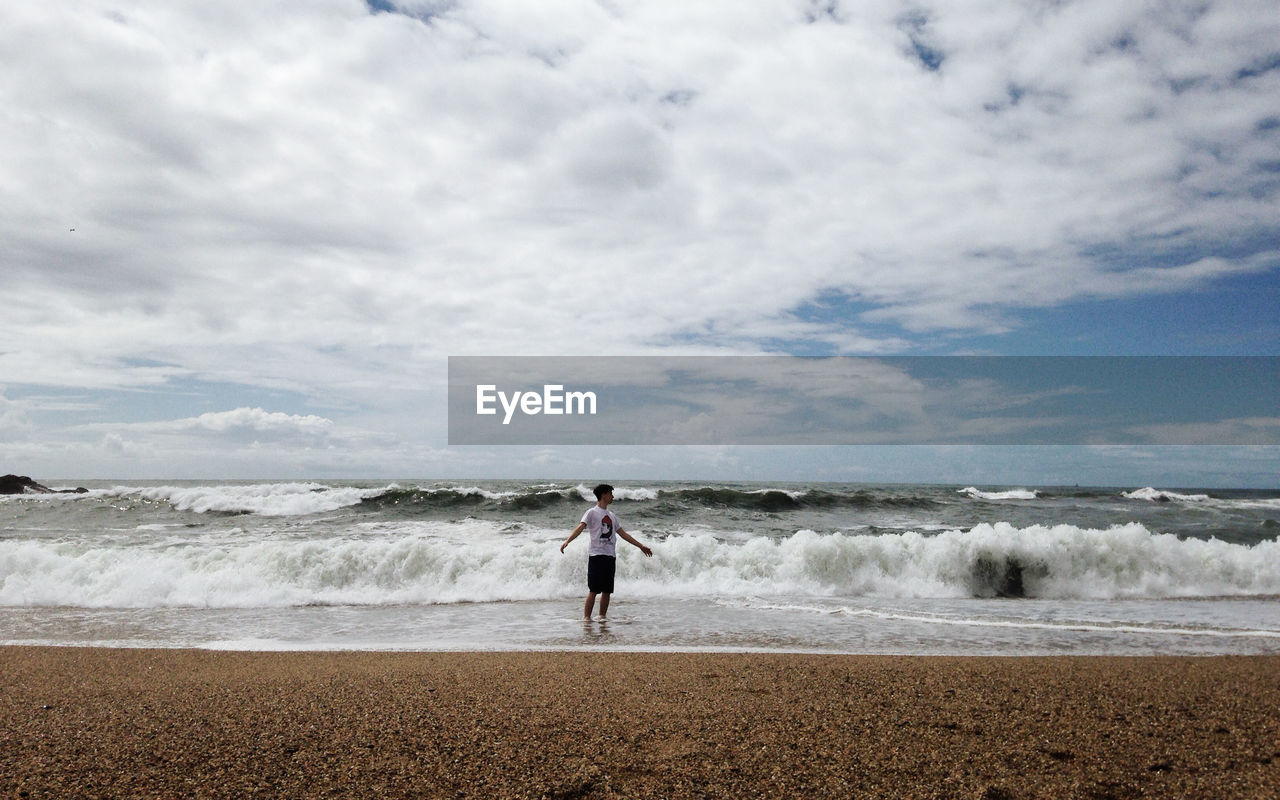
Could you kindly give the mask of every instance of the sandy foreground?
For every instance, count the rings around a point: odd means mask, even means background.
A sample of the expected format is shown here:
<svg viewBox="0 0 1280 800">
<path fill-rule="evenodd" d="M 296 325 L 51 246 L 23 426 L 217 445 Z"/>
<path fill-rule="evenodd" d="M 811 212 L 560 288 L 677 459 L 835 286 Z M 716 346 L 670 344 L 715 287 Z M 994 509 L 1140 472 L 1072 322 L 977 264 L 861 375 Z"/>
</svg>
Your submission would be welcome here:
<svg viewBox="0 0 1280 800">
<path fill-rule="evenodd" d="M 680 797 L 1235 798 L 1280 798 L 1280 658 L 978 658 L 636 653 L 274 653 L 0 647 L 0 797 Z"/>
</svg>

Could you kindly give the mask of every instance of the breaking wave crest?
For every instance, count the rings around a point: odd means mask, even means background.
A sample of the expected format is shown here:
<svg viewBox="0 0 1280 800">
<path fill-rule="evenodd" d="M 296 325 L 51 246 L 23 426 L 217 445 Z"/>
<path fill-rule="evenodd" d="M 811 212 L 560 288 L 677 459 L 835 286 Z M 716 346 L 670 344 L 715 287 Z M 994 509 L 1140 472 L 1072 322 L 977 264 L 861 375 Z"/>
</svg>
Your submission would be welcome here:
<svg viewBox="0 0 1280 800">
<path fill-rule="evenodd" d="M 263 516 L 294 516 L 327 512 L 358 504 L 367 498 L 395 489 L 394 485 L 385 489 L 365 489 L 350 487 L 330 487 L 316 483 L 271 483 L 267 484 L 198 486 L 193 487 L 163 486 L 140 488 L 124 487 L 90 492 L 90 496 L 104 496 L 136 499 L 145 501 L 167 503 L 177 510 L 204 513 L 255 514 Z"/>
<path fill-rule="evenodd" d="M 620 550 L 619 582 L 628 596 L 730 598 L 800 594 L 824 596 L 1106 598 L 1264 596 L 1280 594 L 1280 542 L 1268 540 L 1250 546 L 1152 533 L 1136 522 L 1104 529 L 1084 529 L 1069 525 L 1017 527 L 998 522 L 929 536 L 913 532 L 875 535 L 823 534 L 803 530 L 782 539 L 725 540 L 704 532 L 683 532 L 654 542 L 655 557 L 647 560 L 625 544 Z M 307 605 L 389 605 L 549 599 L 579 595 L 585 579 L 585 559 L 578 543 L 563 556 L 558 549 L 562 531 L 513 529 L 472 519 L 464 522 L 409 522 L 365 526 L 358 534 L 327 538 L 165 538 L 145 547 L 100 541 L 0 540 L 0 605 L 100 607 L 281 607 Z"/>
<path fill-rule="evenodd" d="M 333 486 L 312 482 L 239 485 L 119 487 L 89 492 L 87 498 L 121 498 L 168 504 L 177 510 L 199 513 L 249 514 L 264 516 L 298 516 L 323 513 L 354 506 L 373 511 L 395 507 L 409 511 L 417 509 L 426 513 L 459 509 L 485 509 L 503 512 L 533 511 L 561 506 L 577 508 L 584 502 L 595 503 L 591 488 L 582 483 L 575 486 L 545 484 L 500 491 L 467 485 L 418 487 L 393 484 L 375 488 Z M 614 497 L 621 505 L 656 503 L 661 510 L 676 514 L 695 509 L 734 509 L 774 513 L 804 510 L 847 509 L 930 509 L 939 506 L 934 499 L 917 495 L 865 490 L 838 491 L 821 489 L 694 487 L 667 489 L 622 486 L 615 488 Z M 1017 493 L 978 493 L 975 497 L 1007 499 Z"/>
<path fill-rule="evenodd" d="M 1173 502 L 1201 507 L 1224 509 L 1280 509 L 1280 498 L 1229 498 L 1216 497 L 1202 493 L 1182 493 L 1146 487 L 1141 489 L 1120 493 L 1125 499 L 1143 500 L 1158 503 L 1166 503 Z"/>
<path fill-rule="evenodd" d="M 1124 498 L 1146 500 L 1156 502 L 1178 501 L 1194 503 L 1207 501 L 1211 499 L 1208 494 L 1182 494 L 1164 490 L 1160 490 L 1150 487 L 1122 493 Z"/>
<path fill-rule="evenodd" d="M 355 507 L 362 511 L 394 510 L 410 517 L 478 511 L 507 514 L 563 508 L 574 517 L 582 504 L 596 501 L 586 484 L 537 484 L 495 489 L 466 484 L 418 486 L 392 483 L 381 487 L 334 485 L 312 482 L 251 484 L 175 485 L 97 489 L 84 494 L 23 495 L 1 499 L 21 503 L 79 502 L 88 499 L 122 499 L 168 505 L 177 511 L 218 514 L 251 514 L 261 516 L 306 516 Z M 710 486 L 661 487 L 618 486 L 614 493 L 620 511 L 643 508 L 651 515 L 679 517 L 690 512 L 744 511 L 777 514 L 811 511 L 934 511 L 966 504 L 1012 501 L 1066 500 L 1085 504 L 1119 497 L 1126 500 L 1224 510 L 1280 510 L 1280 498 L 1249 496 L 1214 496 L 1204 493 L 1171 491 L 1149 487 L 1128 491 L 1088 489 L 1024 489 L 986 490 L 971 486 L 957 490 L 815 486 L 811 488 Z"/>
<path fill-rule="evenodd" d="M 972 486 L 958 491 L 974 499 L 991 500 L 1034 500 L 1040 495 L 1034 490 L 1019 489 L 995 492 L 983 491 Z"/>
</svg>

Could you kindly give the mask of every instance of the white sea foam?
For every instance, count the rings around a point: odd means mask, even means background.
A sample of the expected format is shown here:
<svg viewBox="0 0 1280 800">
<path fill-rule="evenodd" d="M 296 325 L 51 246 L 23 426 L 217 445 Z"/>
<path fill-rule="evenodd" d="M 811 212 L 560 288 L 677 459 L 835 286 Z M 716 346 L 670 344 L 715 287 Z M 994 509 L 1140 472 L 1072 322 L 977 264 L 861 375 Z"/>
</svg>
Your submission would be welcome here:
<svg viewBox="0 0 1280 800">
<path fill-rule="evenodd" d="M 1212 499 L 1210 504 L 1215 507 L 1227 509 L 1275 509 L 1280 510 L 1280 498 L 1256 498 L 1252 499 Z"/>
<path fill-rule="evenodd" d="M 790 490 L 773 488 L 765 489 L 749 490 L 743 493 L 751 495 L 757 494 L 762 495 L 776 493 L 784 494 L 794 500 L 798 500 L 808 494 L 808 490 Z"/>
<path fill-rule="evenodd" d="M 1280 595 L 1280 542 L 1271 539 L 1252 546 L 1155 534 L 1135 523 L 1099 530 L 1065 525 L 1018 528 L 999 522 L 930 536 L 914 533 L 870 535 L 822 534 L 804 530 L 780 540 L 767 538 L 727 539 L 694 529 L 654 542 L 655 557 L 646 560 L 631 546 L 620 545 L 620 577 L 629 595 L 654 597 L 857 596 L 934 598 L 988 596 L 1008 588 L 1012 575 L 1025 595 L 1043 598 L 1136 598 Z M 336 538 L 172 536 L 145 548 L 97 538 L 77 541 L 0 540 L 0 605 L 99 607 L 278 607 L 321 604 L 372 605 L 551 599 L 580 594 L 586 568 L 581 544 L 559 553 L 562 531 L 505 532 L 497 523 L 406 522 Z"/>
<path fill-rule="evenodd" d="M 843 605 L 813 605 L 790 602 L 775 602 L 759 598 L 752 598 L 744 600 L 720 601 L 725 605 L 754 609 L 809 613 L 833 616 L 869 617 L 877 619 L 949 626 L 1027 629 L 1053 631 L 1077 631 L 1163 635 L 1280 639 L 1280 631 L 1266 628 L 1245 628 L 1229 629 L 1206 627 L 1191 627 L 1154 623 L 1139 624 L 1082 620 L 1041 620 L 1022 618 L 998 618 L 893 610 Z"/>
<path fill-rule="evenodd" d="M 1128 492 L 1122 492 L 1122 496 L 1131 499 L 1137 499 L 1151 501 L 1177 501 L 1191 503 L 1205 502 L 1211 499 L 1209 495 L 1203 494 L 1181 494 L 1164 490 L 1160 490 L 1150 487 Z"/>
<path fill-rule="evenodd" d="M 140 488 L 132 487 L 119 487 L 94 493 L 100 496 L 112 496 L 168 503 L 177 510 L 204 513 L 210 512 L 249 513 L 265 516 L 293 516 L 327 512 L 358 504 L 363 500 L 397 488 L 395 484 L 381 488 L 365 489 L 350 487 L 330 487 L 316 483 L 272 483 L 268 484 L 198 486 L 191 487 L 161 486 Z"/>
<path fill-rule="evenodd" d="M 658 490 L 642 487 L 615 487 L 613 493 L 615 500 L 641 501 L 649 501 L 658 499 Z M 588 487 L 584 484 L 579 484 L 574 491 L 585 501 L 595 503 L 596 499 L 592 487 Z"/>
<path fill-rule="evenodd" d="M 1035 500 L 1038 496 L 1038 492 L 1034 490 L 1019 489 L 996 492 L 983 491 L 971 486 L 957 492 L 976 499 L 991 500 Z"/>
<path fill-rule="evenodd" d="M 620 487 L 615 489 L 614 493 L 615 499 L 621 500 L 638 501 L 649 501 L 658 499 L 658 491 L 643 487 L 628 488 L 626 487 Z"/>
<path fill-rule="evenodd" d="M 45 493 L 25 491 L 23 493 L 13 494 L 0 494 L 0 504 L 38 502 L 48 503 L 63 502 L 72 502 L 92 495 L 89 493 L 69 493 L 57 492 Z"/>
<path fill-rule="evenodd" d="M 1280 498 L 1216 498 L 1206 494 L 1184 494 L 1147 487 L 1142 489 L 1121 493 L 1124 498 L 1144 500 L 1155 502 L 1172 501 L 1226 510 L 1239 509 L 1280 509 Z"/>
<path fill-rule="evenodd" d="M 476 487 L 452 486 L 448 487 L 425 490 L 427 494 L 437 494 L 452 493 L 465 496 L 478 496 L 490 500 L 503 500 L 518 496 L 521 492 L 513 491 L 494 491 Z"/>
</svg>

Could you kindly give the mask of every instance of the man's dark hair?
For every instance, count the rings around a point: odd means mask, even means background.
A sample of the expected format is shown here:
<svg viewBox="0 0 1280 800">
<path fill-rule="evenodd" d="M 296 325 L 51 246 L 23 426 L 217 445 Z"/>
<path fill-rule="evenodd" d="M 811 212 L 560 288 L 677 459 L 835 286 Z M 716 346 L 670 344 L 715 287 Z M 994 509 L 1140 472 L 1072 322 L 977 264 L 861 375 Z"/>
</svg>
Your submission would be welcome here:
<svg viewBox="0 0 1280 800">
<path fill-rule="evenodd" d="M 613 492 L 614 487 L 606 483 L 602 483 L 593 488 L 593 492 L 598 501 L 605 493 Z"/>
</svg>

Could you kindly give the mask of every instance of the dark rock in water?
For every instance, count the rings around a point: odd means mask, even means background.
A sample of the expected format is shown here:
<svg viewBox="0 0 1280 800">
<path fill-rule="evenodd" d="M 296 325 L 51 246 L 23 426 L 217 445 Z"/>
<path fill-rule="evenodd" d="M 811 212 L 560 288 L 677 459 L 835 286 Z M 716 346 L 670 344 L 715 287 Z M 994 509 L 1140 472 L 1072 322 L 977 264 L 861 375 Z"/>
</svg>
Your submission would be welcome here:
<svg viewBox="0 0 1280 800">
<path fill-rule="evenodd" d="M 0 494 L 17 494 L 36 493 L 40 494 L 55 493 L 85 493 L 89 490 L 82 487 L 65 490 L 53 490 L 33 480 L 27 476 L 20 476 L 12 474 L 0 476 Z"/>
<path fill-rule="evenodd" d="M 1027 594 L 1024 584 L 1024 566 L 1013 557 L 996 557 L 989 555 L 982 555 L 974 562 L 970 576 L 970 588 L 974 597 L 1026 598 Z M 1045 570 L 1033 567 L 1030 572 L 1038 577 L 1042 577 Z"/>
<path fill-rule="evenodd" d="M 1008 567 L 1004 576 L 1004 580 L 1001 585 L 997 587 L 997 594 L 1002 597 L 1009 597 L 1022 598 L 1026 596 L 1023 581 L 1023 572 L 1021 564 L 1009 558 Z"/>
<path fill-rule="evenodd" d="M 0 494 L 23 494 L 28 492 L 47 493 L 51 491 L 46 487 L 34 481 L 29 477 L 8 474 L 0 477 Z"/>
</svg>

